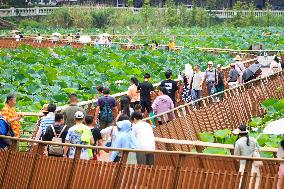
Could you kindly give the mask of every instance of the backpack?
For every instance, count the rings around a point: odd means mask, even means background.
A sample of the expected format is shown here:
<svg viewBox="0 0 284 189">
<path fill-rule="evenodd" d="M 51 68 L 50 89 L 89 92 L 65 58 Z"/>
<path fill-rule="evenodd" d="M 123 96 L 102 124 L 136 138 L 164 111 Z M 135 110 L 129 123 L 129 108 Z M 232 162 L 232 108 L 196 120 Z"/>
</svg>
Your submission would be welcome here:
<svg viewBox="0 0 284 189">
<path fill-rule="evenodd" d="M 48 154 L 50 155 L 63 156 L 64 153 L 63 146 L 57 145 L 49 145 L 49 147 Z M 52 142 L 62 143 L 62 138 L 60 138 L 62 134 L 67 126 L 65 125 L 58 136 L 56 133 L 53 125 L 50 125 L 52 129 L 54 136 L 52 139 Z"/>
<path fill-rule="evenodd" d="M 102 107 L 100 111 L 99 117 L 99 121 L 100 120 L 104 122 L 109 123 L 113 122 L 114 117 L 112 109 L 106 100 L 102 100 L 104 101 L 104 105 Z"/>
<path fill-rule="evenodd" d="M 2 135 L 14 137 L 15 135 L 11 127 L 6 121 L 2 115 L 0 115 L 0 135 Z M 0 148 L 4 148 L 10 145 L 11 143 L 12 142 L 8 139 L 0 139 Z"/>
</svg>

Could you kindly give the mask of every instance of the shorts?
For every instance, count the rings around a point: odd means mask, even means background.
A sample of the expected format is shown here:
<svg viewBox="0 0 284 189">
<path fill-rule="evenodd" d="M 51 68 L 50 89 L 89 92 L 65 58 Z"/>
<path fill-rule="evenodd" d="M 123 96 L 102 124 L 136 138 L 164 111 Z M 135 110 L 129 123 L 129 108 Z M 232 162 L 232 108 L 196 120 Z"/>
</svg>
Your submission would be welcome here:
<svg viewBox="0 0 284 189">
<path fill-rule="evenodd" d="M 145 108 L 149 114 L 152 110 L 151 103 L 151 101 L 142 101 L 141 99 L 140 104 L 142 107 L 142 108 L 141 112 L 144 113 L 145 112 Z"/>
</svg>

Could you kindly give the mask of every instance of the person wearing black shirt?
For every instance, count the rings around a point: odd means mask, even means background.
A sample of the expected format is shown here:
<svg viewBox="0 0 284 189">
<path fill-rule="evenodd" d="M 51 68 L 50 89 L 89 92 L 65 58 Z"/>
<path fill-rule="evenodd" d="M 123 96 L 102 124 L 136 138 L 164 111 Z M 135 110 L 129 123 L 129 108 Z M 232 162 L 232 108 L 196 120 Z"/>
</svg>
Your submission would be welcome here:
<svg viewBox="0 0 284 189">
<path fill-rule="evenodd" d="M 176 99 L 175 98 L 176 92 L 178 89 L 178 85 L 176 81 L 172 80 L 172 72 L 173 71 L 169 70 L 167 72 L 166 70 L 165 77 L 166 75 L 166 80 L 162 81 L 160 87 L 163 87 L 167 89 L 167 94 L 165 95 L 168 95 L 172 100 L 175 106 Z"/>
<path fill-rule="evenodd" d="M 102 136 L 100 132 L 100 129 L 98 128 L 94 128 L 93 123 L 94 117 L 90 115 L 87 115 L 85 118 L 85 123 L 89 128 L 90 126 L 91 131 L 94 141 L 94 146 L 102 146 Z M 94 160 L 97 160 L 97 155 L 99 155 L 99 150 L 93 150 Z"/>
<path fill-rule="evenodd" d="M 55 116 L 55 122 L 53 126 L 55 132 L 57 136 L 57 137 L 62 138 L 62 142 L 65 143 L 65 140 L 68 130 L 67 126 L 64 123 L 64 117 L 62 113 L 56 113 Z M 51 126 L 52 125 L 48 126 L 44 135 L 43 136 L 42 140 L 45 141 L 52 141 L 53 137 L 55 137 L 53 130 Z M 54 155 L 48 154 L 50 155 L 48 156 L 56 156 Z M 49 153 L 49 148 L 48 151 Z M 62 155 L 63 157 L 63 154 Z"/>
<path fill-rule="evenodd" d="M 152 110 L 151 103 L 151 94 L 154 90 L 154 89 L 153 85 L 149 82 L 150 76 L 150 74 L 146 73 L 144 76 L 144 82 L 139 84 L 137 89 L 140 93 L 140 103 L 142 107 L 142 111 L 140 112 L 144 113 L 146 109 L 149 114 Z"/>
</svg>

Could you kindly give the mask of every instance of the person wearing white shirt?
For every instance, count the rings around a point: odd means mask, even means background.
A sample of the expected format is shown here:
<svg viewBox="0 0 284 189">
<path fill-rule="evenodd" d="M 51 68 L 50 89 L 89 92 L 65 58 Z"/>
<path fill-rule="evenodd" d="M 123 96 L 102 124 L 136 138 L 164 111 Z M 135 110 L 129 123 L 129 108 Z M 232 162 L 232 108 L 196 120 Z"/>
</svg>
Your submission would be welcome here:
<svg viewBox="0 0 284 189">
<path fill-rule="evenodd" d="M 15 36 L 16 41 L 19 42 L 21 37 L 19 36 L 21 35 L 17 34 Z"/>
<path fill-rule="evenodd" d="M 192 100 L 194 101 L 199 99 L 202 98 L 202 86 L 204 79 L 204 72 L 203 74 L 200 70 L 200 66 L 199 65 L 195 65 L 194 69 L 194 73 L 192 79 L 191 85 L 192 89 L 192 95 L 193 99 Z"/>
<path fill-rule="evenodd" d="M 43 38 L 42 37 L 39 33 L 35 40 L 37 43 L 41 43 Z"/>
<path fill-rule="evenodd" d="M 282 70 L 280 61 L 279 60 L 277 56 L 276 55 L 270 65 L 270 68 L 269 73 L 272 74 L 276 73 Z"/>
<path fill-rule="evenodd" d="M 132 131 L 137 140 L 138 145 L 138 149 L 147 150 L 155 150 L 155 142 L 154 137 L 153 130 L 150 124 L 144 121 L 142 121 L 143 117 L 141 113 L 137 112 L 134 112 L 131 116 L 131 120 L 133 124 L 132 129 Z M 152 165 L 154 164 L 154 154 L 152 153 L 137 153 L 136 156 L 137 160 L 137 164 Z"/>
<path fill-rule="evenodd" d="M 240 55 L 238 55 L 233 59 L 236 61 L 235 64 L 235 68 L 237 72 L 238 72 L 240 76 L 238 77 L 240 78 L 239 81 L 240 85 L 242 82 L 242 76 L 245 69 L 243 62 L 242 61 L 242 57 L 241 59 Z"/>
</svg>

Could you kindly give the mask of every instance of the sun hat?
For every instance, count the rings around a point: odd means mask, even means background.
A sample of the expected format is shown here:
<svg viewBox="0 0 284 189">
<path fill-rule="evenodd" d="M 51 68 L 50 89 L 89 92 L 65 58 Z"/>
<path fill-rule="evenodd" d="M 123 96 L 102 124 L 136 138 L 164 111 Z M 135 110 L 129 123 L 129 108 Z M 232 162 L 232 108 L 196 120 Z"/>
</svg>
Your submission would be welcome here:
<svg viewBox="0 0 284 189">
<path fill-rule="evenodd" d="M 214 62 L 210 61 L 209 60 L 208 65 L 213 65 L 213 63 Z"/>
<path fill-rule="evenodd" d="M 233 131 L 232 133 L 236 135 L 241 134 L 245 134 L 250 132 L 247 130 L 247 126 L 242 124 L 241 124 L 238 128 Z M 244 127 L 242 128 L 246 130 L 242 130 L 239 128 Z"/>
<path fill-rule="evenodd" d="M 84 117 L 84 113 L 81 111 L 77 111 L 74 115 L 75 119 L 83 119 Z"/>
<path fill-rule="evenodd" d="M 234 59 L 234 60 L 239 61 L 241 61 L 243 59 L 239 56 L 241 55 L 237 55 Z"/>
<path fill-rule="evenodd" d="M 222 66 L 223 65 L 219 64 L 218 63 L 217 68 L 221 68 Z"/>
<path fill-rule="evenodd" d="M 42 113 L 44 113 L 48 112 L 48 104 L 44 104 L 41 110 Z"/>
</svg>

